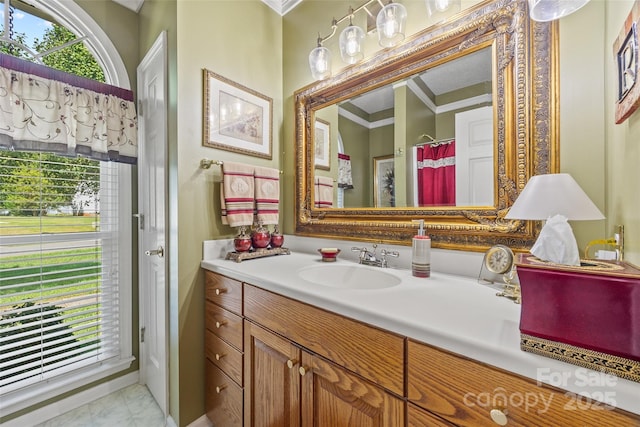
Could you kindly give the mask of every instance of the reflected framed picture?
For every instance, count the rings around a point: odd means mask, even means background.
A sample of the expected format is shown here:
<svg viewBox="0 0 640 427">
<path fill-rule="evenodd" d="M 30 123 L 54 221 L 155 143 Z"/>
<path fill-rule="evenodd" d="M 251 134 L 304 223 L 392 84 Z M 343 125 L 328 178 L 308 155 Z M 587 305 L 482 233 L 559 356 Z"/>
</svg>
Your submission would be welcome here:
<svg viewBox="0 0 640 427">
<path fill-rule="evenodd" d="M 314 143 L 315 163 L 314 161 L 315 168 L 325 170 L 330 170 L 330 123 L 321 119 L 315 119 L 314 138 Z"/>
<path fill-rule="evenodd" d="M 374 183 L 374 207 L 395 207 L 395 187 L 394 164 L 394 156 L 392 155 L 373 157 Z"/>
<path fill-rule="evenodd" d="M 204 69 L 204 115 L 203 120 L 204 134 L 203 145 L 207 146 L 268 159 L 272 159 L 272 99 L 253 90 L 232 81 L 209 70 Z"/>
</svg>

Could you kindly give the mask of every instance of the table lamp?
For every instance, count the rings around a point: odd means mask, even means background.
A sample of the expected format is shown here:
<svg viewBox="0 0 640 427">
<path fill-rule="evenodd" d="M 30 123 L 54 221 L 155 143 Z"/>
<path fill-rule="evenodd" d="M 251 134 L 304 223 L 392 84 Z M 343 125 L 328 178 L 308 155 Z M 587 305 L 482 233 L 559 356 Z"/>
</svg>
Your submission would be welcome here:
<svg viewBox="0 0 640 427">
<path fill-rule="evenodd" d="M 531 177 L 507 214 L 505 219 L 536 220 L 545 220 L 546 222 L 530 252 L 541 260 L 559 264 L 580 266 L 580 257 L 576 240 L 568 220 L 597 220 L 604 219 L 603 215 L 573 178 L 566 173 L 536 175 Z"/>
</svg>

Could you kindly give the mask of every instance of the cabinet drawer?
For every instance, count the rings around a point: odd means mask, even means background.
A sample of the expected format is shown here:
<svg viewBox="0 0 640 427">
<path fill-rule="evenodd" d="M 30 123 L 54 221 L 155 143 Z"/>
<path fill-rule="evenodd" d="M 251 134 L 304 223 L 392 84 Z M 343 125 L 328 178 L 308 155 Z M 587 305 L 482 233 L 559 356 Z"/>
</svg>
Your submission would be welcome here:
<svg viewBox="0 0 640 427">
<path fill-rule="evenodd" d="M 242 427 L 243 423 L 243 390 L 210 361 L 206 359 L 206 412 L 207 416 L 214 426 L 237 427 Z"/>
<path fill-rule="evenodd" d="M 244 295 L 244 312 L 246 317 L 320 355 L 384 387 L 397 395 L 404 395 L 404 338 L 348 318 L 245 284 Z"/>
<path fill-rule="evenodd" d="M 205 353 L 207 358 L 241 386 L 243 385 L 242 368 L 243 354 L 210 331 L 206 329 L 205 334 Z"/>
<path fill-rule="evenodd" d="M 590 402 L 581 397 L 545 386 L 539 386 L 532 380 L 526 379 L 486 365 L 409 340 L 407 368 L 409 400 L 447 420 L 461 426 L 496 426 L 491 417 L 491 410 L 498 410 L 506 414 L 509 426 L 558 426 L 565 425 L 614 426 L 640 426 L 640 418 L 622 411 L 605 410 L 605 406 L 598 402 Z"/>
<path fill-rule="evenodd" d="M 225 277 L 210 271 L 205 271 L 205 293 L 206 299 L 238 315 L 242 315 L 242 283 L 236 280 Z"/>
<path fill-rule="evenodd" d="M 243 328 L 242 317 L 225 310 L 222 308 L 208 301 L 206 303 L 206 311 L 205 316 L 206 328 L 225 341 L 238 349 L 243 350 Z"/>
<path fill-rule="evenodd" d="M 408 427 L 455 427 L 455 425 L 447 422 L 437 417 L 429 412 L 414 405 L 410 403 L 407 406 L 408 410 L 407 414 L 408 418 Z"/>
</svg>

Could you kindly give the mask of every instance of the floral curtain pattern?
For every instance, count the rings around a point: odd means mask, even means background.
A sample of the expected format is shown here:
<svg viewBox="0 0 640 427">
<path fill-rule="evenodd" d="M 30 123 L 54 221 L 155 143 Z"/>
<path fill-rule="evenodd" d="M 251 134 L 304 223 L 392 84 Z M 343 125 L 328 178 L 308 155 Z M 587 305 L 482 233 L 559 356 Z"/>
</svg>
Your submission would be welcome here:
<svg viewBox="0 0 640 427">
<path fill-rule="evenodd" d="M 0 148 L 30 151 L 44 151 L 73 156 L 82 155 L 96 160 L 113 161 L 135 164 L 137 157 L 137 118 L 132 92 L 97 82 L 91 82 L 88 86 L 95 86 L 98 90 L 73 85 L 61 79 L 53 79 L 34 74 L 24 72 L 5 66 L 8 61 L 13 65 L 24 61 L 13 58 L 0 64 Z M 37 66 L 36 72 L 45 67 L 34 64 L 29 67 Z M 59 75 L 64 74 L 54 70 L 47 72 Z M 70 80 L 81 81 L 76 76 L 70 76 Z M 104 88 L 114 88 L 114 90 L 101 90 Z"/>
</svg>

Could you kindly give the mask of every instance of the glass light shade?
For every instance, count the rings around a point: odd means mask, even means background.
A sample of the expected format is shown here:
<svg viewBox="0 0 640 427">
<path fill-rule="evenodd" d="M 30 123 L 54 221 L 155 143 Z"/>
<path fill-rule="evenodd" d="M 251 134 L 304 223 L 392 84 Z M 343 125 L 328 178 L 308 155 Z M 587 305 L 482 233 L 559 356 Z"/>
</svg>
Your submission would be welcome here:
<svg viewBox="0 0 640 427">
<path fill-rule="evenodd" d="M 507 219 L 538 220 L 545 220 L 556 215 L 561 215 L 570 220 L 599 220 L 605 218 L 600 211 L 577 183 L 571 175 L 564 173 L 550 174 L 538 175 L 531 177 L 505 217 Z"/>
<path fill-rule="evenodd" d="M 402 4 L 396 3 L 389 3 L 381 9 L 377 16 L 376 23 L 377 31 L 379 40 L 379 44 L 383 47 L 391 47 L 396 45 L 403 41 L 405 37 L 404 33 L 407 14 L 406 9 Z"/>
<path fill-rule="evenodd" d="M 315 80 L 322 80 L 327 78 L 331 76 L 331 54 L 330 50 L 322 46 L 319 46 L 313 49 L 309 55 L 309 64 L 312 76 Z"/>
<path fill-rule="evenodd" d="M 588 3 L 591 0 L 529 0 L 530 16 L 532 20 L 544 22 L 550 21 L 564 17 L 576 11 Z"/>
<path fill-rule="evenodd" d="M 365 35 L 363 30 L 357 26 L 349 25 L 340 33 L 339 42 L 340 50 L 343 61 L 349 64 L 353 64 L 363 59 L 364 55 L 363 46 L 362 46 Z"/>
<path fill-rule="evenodd" d="M 431 18 L 433 24 L 434 23 L 439 22 L 460 11 L 461 9 L 461 0 L 426 0 L 427 13 L 429 18 Z"/>
</svg>

